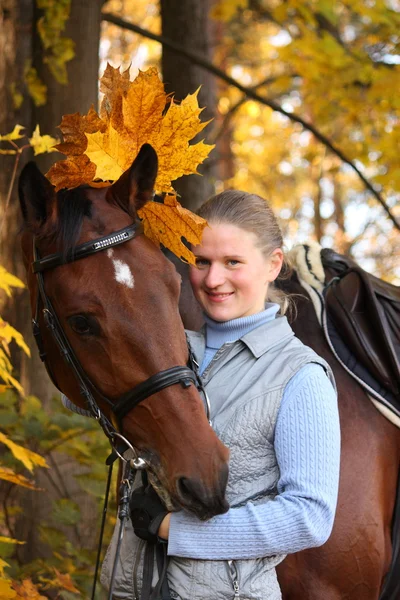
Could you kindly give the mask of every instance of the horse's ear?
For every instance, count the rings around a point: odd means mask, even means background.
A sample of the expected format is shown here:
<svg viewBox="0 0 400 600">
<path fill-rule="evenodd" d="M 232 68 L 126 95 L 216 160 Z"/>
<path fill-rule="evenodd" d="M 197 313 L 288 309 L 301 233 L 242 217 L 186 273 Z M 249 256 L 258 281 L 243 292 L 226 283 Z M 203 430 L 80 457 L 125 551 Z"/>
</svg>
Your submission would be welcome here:
<svg viewBox="0 0 400 600">
<path fill-rule="evenodd" d="M 34 162 L 29 162 L 22 171 L 18 183 L 20 206 L 25 223 L 32 226 L 43 224 L 51 213 L 51 207 L 54 203 L 56 197 L 54 188 L 47 178 L 41 172 Z"/>
<path fill-rule="evenodd" d="M 148 144 L 144 144 L 130 167 L 112 186 L 112 192 L 118 203 L 131 213 L 135 212 L 141 208 L 152 199 L 154 187 L 158 169 L 158 160 L 157 155 L 152 146 Z"/>
</svg>

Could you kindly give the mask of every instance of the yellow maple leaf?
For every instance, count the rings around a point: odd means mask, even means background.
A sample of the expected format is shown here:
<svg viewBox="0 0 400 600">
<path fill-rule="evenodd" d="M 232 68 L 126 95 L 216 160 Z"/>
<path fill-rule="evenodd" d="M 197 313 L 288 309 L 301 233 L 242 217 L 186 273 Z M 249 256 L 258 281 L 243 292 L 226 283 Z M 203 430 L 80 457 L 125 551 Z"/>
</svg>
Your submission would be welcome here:
<svg viewBox="0 0 400 600">
<path fill-rule="evenodd" d="M 187 262 L 194 264 L 195 261 L 193 253 L 182 243 L 182 236 L 190 243 L 196 245 L 200 243 L 203 231 L 207 223 L 204 219 L 194 214 L 180 205 L 175 196 L 167 195 L 164 200 L 164 203 L 150 202 L 138 211 L 139 216 L 143 221 L 145 235 L 151 239 L 157 244 L 162 244 L 173 252 L 180 258 Z"/>
<path fill-rule="evenodd" d="M 172 190 L 171 182 L 185 174 L 196 173 L 198 164 L 202 163 L 214 146 L 202 142 L 192 145 L 188 144 L 208 123 L 201 122 L 199 117 L 202 110 L 198 107 L 197 92 L 190 95 L 179 104 L 173 102 L 165 92 L 156 68 L 153 67 L 144 72 L 140 72 L 135 81 L 129 82 L 127 71 L 123 72 L 108 65 L 101 82 L 101 90 L 104 94 L 99 117 L 92 107 L 87 115 L 82 116 L 78 113 L 64 116 L 60 127 L 66 142 L 57 145 L 57 149 L 68 156 L 61 168 L 57 162 L 46 175 L 57 189 L 68 188 L 85 183 L 92 184 L 94 180 L 115 181 L 131 164 L 144 143 L 150 143 L 157 152 L 159 159 L 159 172 L 155 187 L 158 192 L 167 192 Z M 88 169 L 77 178 L 75 165 L 73 157 L 85 154 L 96 167 L 95 175 Z M 76 175 L 70 179 L 69 174 Z"/>
<path fill-rule="evenodd" d="M 49 135 L 40 135 L 40 129 L 39 124 L 37 124 L 32 136 L 29 140 L 30 144 L 33 148 L 35 156 L 44 153 L 56 152 L 58 150 L 55 147 L 59 140 Z"/>
<path fill-rule="evenodd" d="M 10 141 L 20 139 L 25 135 L 21 134 L 21 131 L 26 128 L 18 124 L 14 127 L 13 131 L 8 134 L 2 135 L 0 135 L 0 141 Z"/>
<path fill-rule="evenodd" d="M 131 157 L 131 144 L 128 138 L 120 134 L 109 122 L 105 131 L 91 134 L 87 133 L 85 134 L 88 141 L 85 154 L 89 157 L 90 161 L 96 165 L 95 179 L 100 179 L 104 181 L 116 181 L 130 165 L 132 161 L 127 157 Z"/>
<path fill-rule="evenodd" d="M 4 433 L 0 432 L 0 441 L 8 447 L 14 456 L 16 458 L 22 462 L 26 468 L 32 472 L 35 465 L 48 468 L 46 461 L 43 457 L 36 453 L 15 443 L 7 437 Z"/>
<path fill-rule="evenodd" d="M 14 473 L 10 468 L 0 466 L 0 479 L 25 487 L 29 489 L 33 489 L 40 490 L 31 481 L 22 475 Z"/>
<path fill-rule="evenodd" d="M 48 600 L 45 596 L 41 595 L 37 587 L 32 581 L 31 579 L 24 579 L 21 584 L 13 580 L 12 587 L 18 593 L 14 600 L 23 600 L 27 599 L 32 600 Z"/>
</svg>

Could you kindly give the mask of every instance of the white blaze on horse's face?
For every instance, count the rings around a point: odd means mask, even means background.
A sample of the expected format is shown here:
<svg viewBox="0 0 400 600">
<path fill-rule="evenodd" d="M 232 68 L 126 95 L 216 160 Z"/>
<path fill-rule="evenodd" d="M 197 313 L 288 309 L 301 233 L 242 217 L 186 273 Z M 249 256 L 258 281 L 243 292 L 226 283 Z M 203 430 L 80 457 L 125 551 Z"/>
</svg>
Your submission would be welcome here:
<svg viewBox="0 0 400 600">
<path fill-rule="evenodd" d="M 111 258 L 114 267 L 115 277 L 116 281 L 132 289 L 134 288 L 134 278 L 132 273 L 128 265 L 122 261 L 118 259 L 112 259 L 114 253 L 113 249 L 109 249 L 107 252 L 108 257 Z"/>
</svg>

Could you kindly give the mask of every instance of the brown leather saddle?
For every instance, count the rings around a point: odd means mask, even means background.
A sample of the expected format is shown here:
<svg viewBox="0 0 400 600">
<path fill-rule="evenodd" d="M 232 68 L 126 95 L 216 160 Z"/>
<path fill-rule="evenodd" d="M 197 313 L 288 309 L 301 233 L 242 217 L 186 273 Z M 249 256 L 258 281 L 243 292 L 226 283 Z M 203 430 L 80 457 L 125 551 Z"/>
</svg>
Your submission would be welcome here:
<svg viewBox="0 0 400 600">
<path fill-rule="evenodd" d="M 325 309 L 336 330 L 354 356 L 384 388 L 394 395 L 396 400 L 400 405 L 400 288 L 382 280 L 366 272 L 351 259 L 328 249 L 323 249 L 320 254 L 327 278 L 325 292 Z"/>
</svg>

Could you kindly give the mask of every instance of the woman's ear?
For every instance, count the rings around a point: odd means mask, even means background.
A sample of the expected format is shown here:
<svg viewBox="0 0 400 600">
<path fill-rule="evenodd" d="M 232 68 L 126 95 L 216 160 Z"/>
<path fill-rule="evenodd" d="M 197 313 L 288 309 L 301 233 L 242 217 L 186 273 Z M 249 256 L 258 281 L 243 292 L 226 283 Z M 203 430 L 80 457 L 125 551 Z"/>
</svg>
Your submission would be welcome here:
<svg viewBox="0 0 400 600">
<path fill-rule="evenodd" d="M 267 281 L 270 282 L 274 281 L 278 276 L 282 268 L 284 257 L 283 252 L 280 248 L 276 248 L 268 258 L 268 277 Z"/>
</svg>

